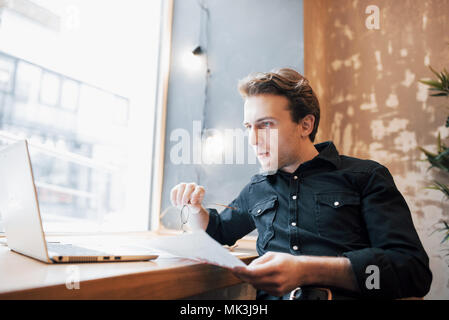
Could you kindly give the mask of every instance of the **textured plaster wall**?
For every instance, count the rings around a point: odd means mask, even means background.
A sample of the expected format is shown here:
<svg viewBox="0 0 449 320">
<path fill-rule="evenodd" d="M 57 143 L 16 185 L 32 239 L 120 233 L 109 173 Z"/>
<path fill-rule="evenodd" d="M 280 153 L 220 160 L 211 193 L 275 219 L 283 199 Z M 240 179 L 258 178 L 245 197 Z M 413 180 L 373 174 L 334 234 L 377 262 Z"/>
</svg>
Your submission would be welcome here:
<svg viewBox="0 0 449 320">
<path fill-rule="evenodd" d="M 418 161 L 424 158 L 416 146 L 423 146 L 435 151 L 436 136 L 439 131 L 444 141 L 449 142 L 449 130 L 444 127 L 447 111 L 443 106 L 449 104 L 447 99 L 428 96 L 427 86 L 420 84 L 417 80 L 433 77 L 426 64 L 438 70 L 449 66 L 449 0 L 304 0 L 305 74 L 319 96 L 323 115 L 318 141 L 333 140 L 342 154 L 375 160 L 388 167 L 411 209 L 414 222 L 422 242 L 430 258 L 430 264 L 434 277 L 430 293 L 425 298 L 430 299 L 449 299 L 449 258 L 444 250 L 448 246 L 440 245 L 442 233 L 432 233 L 440 219 L 449 219 L 449 201 L 445 201 L 441 192 L 425 189 L 434 178 L 448 179 L 433 171 L 427 171 L 428 163 Z M 379 8 L 379 29 L 368 30 L 365 22 L 371 15 L 364 10 L 372 4 Z"/>
</svg>

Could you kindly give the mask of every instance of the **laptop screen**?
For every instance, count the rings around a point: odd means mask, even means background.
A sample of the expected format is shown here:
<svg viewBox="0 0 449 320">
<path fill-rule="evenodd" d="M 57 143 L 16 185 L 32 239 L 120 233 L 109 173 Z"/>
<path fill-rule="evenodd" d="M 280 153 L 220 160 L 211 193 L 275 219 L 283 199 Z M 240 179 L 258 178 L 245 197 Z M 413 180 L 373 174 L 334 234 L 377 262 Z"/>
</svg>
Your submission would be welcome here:
<svg viewBox="0 0 449 320">
<path fill-rule="evenodd" d="M 8 146 L 0 151 L 0 191 L 0 208 L 4 225 L 8 246 L 13 250 L 43 261 L 48 261 L 48 257 L 45 239 L 43 231 L 36 191 L 33 177 L 32 168 L 29 155 L 27 141 L 20 141 Z"/>
</svg>

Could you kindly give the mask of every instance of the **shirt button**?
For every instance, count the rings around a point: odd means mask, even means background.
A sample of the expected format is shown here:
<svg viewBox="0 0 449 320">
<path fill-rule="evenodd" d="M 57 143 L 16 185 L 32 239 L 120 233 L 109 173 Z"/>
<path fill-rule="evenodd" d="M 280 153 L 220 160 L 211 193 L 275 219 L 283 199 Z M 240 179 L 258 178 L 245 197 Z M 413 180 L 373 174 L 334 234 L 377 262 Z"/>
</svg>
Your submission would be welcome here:
<svg viewBox="0 0 449 320">
<path fill-rule="evenodd" d="M 335 201 L 334 204 L 334 206 L 338 206 L 340 203 L 337 201 Z"/>
<path fill-rule="evenodd" d="M 292 226 L 296 226 L 296 222 L 292 222 L 291 224 Z"/>
<path fill-rule="evenodd" d="M 296 200 L 297 198 L 296 194 L 295 196 L 294 194 L 292 197 L 293 200 Z"/>
<path fill-rule="evenodd" d="M 299 178 L 296 176 L 293 177 L 295 181 L 296 180 Z"/>
<path fill-rule="evenodd" d="M 299 249 L 298 246 L 294 245 L 296 246 L 291 247 L 293 248 L 293 250 L 297 251 Z"/>
</svg>

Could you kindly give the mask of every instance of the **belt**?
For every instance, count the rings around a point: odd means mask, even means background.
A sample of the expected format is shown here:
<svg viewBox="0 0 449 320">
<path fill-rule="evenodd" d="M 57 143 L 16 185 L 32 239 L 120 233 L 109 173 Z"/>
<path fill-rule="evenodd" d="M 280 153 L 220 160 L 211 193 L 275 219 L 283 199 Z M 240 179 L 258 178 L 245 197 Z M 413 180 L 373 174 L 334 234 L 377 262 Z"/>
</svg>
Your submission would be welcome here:
<svg viewBox="0 0 449 320">
<path fill-rule="evenodd" d="M 289 300 L 353 300 L 358 299 L 353 295 L 346 294 L 342 294 L 339 292 L 333 291 L 329 288 L 313 287 L 299 287 L 290 292 L 289 296 Z"/>
</svg>

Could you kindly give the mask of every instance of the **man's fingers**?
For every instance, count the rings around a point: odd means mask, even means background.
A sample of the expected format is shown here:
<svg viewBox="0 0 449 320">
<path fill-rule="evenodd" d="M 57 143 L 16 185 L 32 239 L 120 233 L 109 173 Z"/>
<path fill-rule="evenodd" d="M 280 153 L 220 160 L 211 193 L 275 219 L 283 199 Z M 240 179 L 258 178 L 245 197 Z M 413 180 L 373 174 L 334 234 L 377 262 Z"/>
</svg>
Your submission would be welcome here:
<svg viewBox="0 0 449 320">
<path fill-rule="evenodd" d="M 194 191 L 196 187 L 196 184 L 194 183 L 190 183 L 186 185 L 183 197 L 182 198 L 182 205 L 186 205 L 190 202 L 191 196 Z"/>
<path fill-rule="evenodd" d="M 281 289 L 280 285 L 279 276 L 277 273 L 272 271 L 266 274 L 262 275 L 263 274 L 258 274 L 251 270 L 246 267 L 237 267 L 232 269 L 234 275 L 243 281 L 249 283 L 258 289 L 263 290 L 272 295 L 279 296 L 283 294 L 280 289 Z"/>
<path fill-rule="evenodd" d="M 275 275 L 278 271 L 276 267 L 272 266 L 268 263 L 264 264 L 260 264 L 253 266 L 249 266 L 248 270 L 253 278 L 263 277 Z"/>
<path fill-rule="evenodd" d="M 182 183 L 180 184 L 179 184 L 177 188 L 178 188 L 177 195 L 177 206 L 181 206 L 182 204 L 182 198 L 184 194 L 184 191 L 186 187 L 186 183 Z"/>
<path fill-rule="evenodd" d="M 234 273 L 237 277 L 243 281 L 251 284 L 255 287 L 260 289 L 270 287 L 274 287 L 278 285 L 276 275 L 260 276 L 254 276 L 253 274 L 247 273 Z"/>
<path fill-rule="evenodd" d="M 170 199 L 173 206 L 178 207 L 185 205 L 191 205 L 196 206 L 201 205 L 205 195 L 205 191 L 204 187 L 196 185 L 193 181 L 192 183 L 180 183 L 173 188 L 170 193 Z"/>
<path fill-rule="evenodd" d="M 196 187 L 191 196 L 190 200 L 192 205 L 200 205 L 202 202 L 204 198 L 205 193 L 205 189 L 201 186 L 196 186 Z"/>
<path fill-rule="evenodd" d="M 170 197 L 172 204 L 172 205 L 176 207 L 177 205 L 177 194 L 178 190 L 176 185 L 171 191 L 171 195 Z"/>
<path fill-rule="evenodd" d="M 261 264 L 254 265 L 250 264 L 245 268 L 234 268 L 233 271 L 236 275 L 245 279 L 244 281 L 250 282 L 253 283 L 259 279 L 260 278 L 272 276 L 276 274 L 277 270 L 275 266 L 271 266 L 270 263 L 259 263 Z"/>
<path fill-rule="evenodd" d="M 247 266 L 246 271 L 247 273 L 251 273 L 251 275 L 255 277 L 262 276 L 266 276 L 274 274 L 277 270 L 273 260 L 275 256 L 270 252 L 269 252 L 261 256 L 254 260 Z"/>
<path fill-rule="evenodd" d="M 253 283 L 254 279 L 254 277 L 252 273 L 246 269 L 239 269 L 233 268 L 232 270 L 233 274 L 243 281 L 246 282 Z"/>
<path fill-rule="evenodd" d="M 273 259 L 274 255 L 270 252 L 267 253 L 255 259 L 251 262 L 249 266 L 254 266 L 256 265 L 265 263 Z"/>
</svg>

